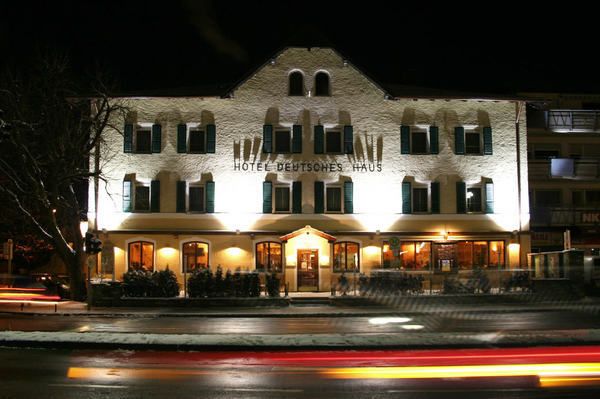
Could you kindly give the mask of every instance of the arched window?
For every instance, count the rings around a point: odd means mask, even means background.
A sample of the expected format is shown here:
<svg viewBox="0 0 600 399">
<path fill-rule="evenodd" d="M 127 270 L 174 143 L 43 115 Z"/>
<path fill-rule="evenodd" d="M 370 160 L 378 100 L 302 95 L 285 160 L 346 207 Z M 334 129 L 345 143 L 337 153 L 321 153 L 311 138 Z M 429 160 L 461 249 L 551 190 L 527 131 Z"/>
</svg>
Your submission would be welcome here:
<svg viewBox="0 0 600 399">
<path fill-rule="evenodd" d="M 302 73 L 298 71 L 293 71 L 289 76 L 289 96 L 304 96 L 304 86 L 303 77 Z"/>
<path fill-rule="evenodd" d="M 182 272 L 187 273 L 191 272 L 196 269 L 204 269 L 209 267 L 208 248 L 209 250 L 208 244 L 203 242 L 195 241 L 190 242 L 183 243 L 182 254 L 183 257 L 182 262 Z"/>
<path fill-rule="evenodd" d="M 324 72 L 318 72 L 315 77 L 315 96 L 330 96 L 330 86 L 329 75 Z"/>
<path fill-rule="evenodd" d="M 282 248 L 281 243 L 275 242 L 262 242 L 256 244 L 256 269 L 260 271 L 271 272 L 281 272 L 282 268 Z"/>
<path fill-rule="evenodd" d="M 128 270 L 139 270 L 154 271 L 154 244 L 150 242 L 144 241 L 137 241 L 133 242 L 130 242 L 128 246 Z"/>
<path fill-rule="evenodd" d="M 351 242 L 340 242 L 334 244 L 333 271 L 336 272 L 344 272 L 359 271 L 360 267 L 359 244 Z"/>
</svg>

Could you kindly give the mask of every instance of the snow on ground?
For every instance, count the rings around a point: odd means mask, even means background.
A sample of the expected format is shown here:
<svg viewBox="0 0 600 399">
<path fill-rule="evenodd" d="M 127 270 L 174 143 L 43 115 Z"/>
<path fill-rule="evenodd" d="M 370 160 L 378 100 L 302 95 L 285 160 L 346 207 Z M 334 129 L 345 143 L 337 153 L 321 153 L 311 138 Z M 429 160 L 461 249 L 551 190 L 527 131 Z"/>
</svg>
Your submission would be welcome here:
<svg viewBox="0 0 600 399">
<path fill-rule="evenodd" d="M 315 334 L 263 335 L 241 334 L 164 334 L 67 332 L 38 332 L 0 331 L 0 345 L 10 346 L 14 344 L 39 343 L 54 343 L 58 346 L 67 345 L 103 344 L 120 347 L 144 345 L 150 347 L 154 345 L 187 347 L 214 346 L 246 346 L 299 347 L 322 346 L 340 347 L 357 346 L 416 346 L 510 344 L 534 344 L 599 342 L 600 338 L 600 330 L 556 330 L 552 331 L 541 331 L 486 333 L 433 333 L 421 332 L 354 334 Z"/>
</svg>

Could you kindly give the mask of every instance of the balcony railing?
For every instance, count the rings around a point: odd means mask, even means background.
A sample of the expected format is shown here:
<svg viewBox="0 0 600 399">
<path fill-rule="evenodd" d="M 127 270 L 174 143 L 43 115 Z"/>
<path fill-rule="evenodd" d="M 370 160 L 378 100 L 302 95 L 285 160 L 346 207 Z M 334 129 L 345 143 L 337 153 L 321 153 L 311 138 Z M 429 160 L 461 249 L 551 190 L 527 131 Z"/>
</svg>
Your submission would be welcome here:
<svg viewBox="0 0 600 399">
<path fill-rule="evenodd" d="M 547 112 L 547 126 L 549 130 L 556 132 L 600 132 L 600 111 L 576 110 L 552 110 Z"/>
<path fill-rule="evenodd" d="M 600 178 L 600 160 L 591 158 L 574 160 L 566 158 L 560 158 L 548 160 L 530 160 L 528 163 L 529 180 L 560 179 L 587 180 L 595 180 Z M 572 162 L 572 173 L 565 173 L 568 168 L 556 168 L 557 164 L 561 163 L 566 164 Z M 555 167 L 552 169 L 553 163 Z"/>
</svg>

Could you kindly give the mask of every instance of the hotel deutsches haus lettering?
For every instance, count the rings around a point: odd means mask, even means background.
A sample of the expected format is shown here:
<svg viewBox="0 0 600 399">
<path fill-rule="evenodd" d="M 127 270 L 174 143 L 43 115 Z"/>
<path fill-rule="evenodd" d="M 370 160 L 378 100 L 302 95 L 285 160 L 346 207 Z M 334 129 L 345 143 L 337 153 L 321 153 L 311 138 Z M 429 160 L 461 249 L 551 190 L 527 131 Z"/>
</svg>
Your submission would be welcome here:
<svg viewBox="0 0 600 399">
<path fill-rule="evenodd" d="M 331 48 L 286 48 L 226 93 L 217 95 L 122 97 L 131 112 L 122 120 L 113 121 L 123 132 L 109 131 L 99 153 L 107 180 L 90 186 L 90 221 L 104 243 L 102 271 L 118 279 L 129 269 L 161 270 L 169 267 L 183 284 L 184 273 L 199 268 L 241 269 L 278 272 L 291 291 L 329 291 L 342 272 L 370 273 L 373 269 L 400 269 L 408 272 L 438 275 L 468 271 L 478 267 L 504 270 L 523 266 L 530 247 L 524 102 L 519 99 L 409 92 L 392 93 L 371 79 Z"/>
</svg>

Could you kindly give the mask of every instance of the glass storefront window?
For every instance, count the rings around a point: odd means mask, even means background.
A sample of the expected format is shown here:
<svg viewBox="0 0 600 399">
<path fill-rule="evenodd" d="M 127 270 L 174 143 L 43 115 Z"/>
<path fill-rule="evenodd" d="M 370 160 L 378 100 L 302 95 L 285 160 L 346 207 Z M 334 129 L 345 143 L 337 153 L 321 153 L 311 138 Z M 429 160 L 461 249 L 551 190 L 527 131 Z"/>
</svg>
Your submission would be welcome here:
<svg viewBox="0 0 600 399">
<path fill-rule="evenodd" d="M 185 273 L 189 273 L 197 269 L 204 269 L 209 267 L 208 258 L 208 244 L 201 242 L 188 242 L 183 244 L 183 264 L 185 269 L 182 271 Z"/>
<path fill-rule="evenodd" d="M 357 243 L 347 242 L 334 243 L 334 247 L 333 272 L 359 271 L 359 246 Z"/>
<path fill-rule="evenodd" d="M 505 252 L 504 241 L 490 241 L 489 250 L 490 248 L 489 257 L 489 267 L 503 267 L 505 264 Z"/>
<path fill-rule="evenodd" d="M 281 272 L 282 268 L 282 247 L 280 243 L 274 242 L 262 242 L 256 244 L 256 269 L 260 271 L 271 272 Z"/>
<path fill-rule="evenodd" d="M 457 246 L 457 260 L 458 268 L 462 270 L 470 270 L 474 268 L 503 267 L 505 258 L 504 253 L 504 241 L 464 241 L 456 244 Z"/>
<path fill-rule="evenodd" d="M 425 241 L 402 241 L 397 249 L 392 248 L 392 247 L 388 241 L 384 241 L 382 251 L 384 268 L 397 268 L 407 270 L 430 270 L 431 262 L 431 255 L 432 251 L 431 242 Z"/>
<path fill-rule="evenodd" d="M 129 243 L 128 250 L 128 270 L 139 270 L 154 271 L 154 266 L 153 262 L 154 260 L 154 246 L 152 243 L 143 241 L 138 241 Z"/>
</svg>

